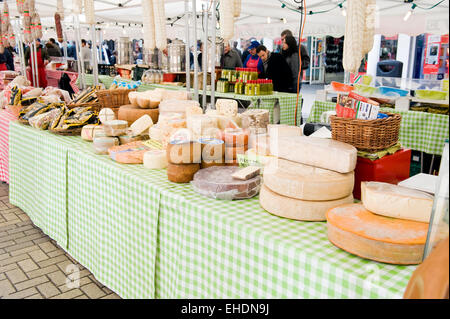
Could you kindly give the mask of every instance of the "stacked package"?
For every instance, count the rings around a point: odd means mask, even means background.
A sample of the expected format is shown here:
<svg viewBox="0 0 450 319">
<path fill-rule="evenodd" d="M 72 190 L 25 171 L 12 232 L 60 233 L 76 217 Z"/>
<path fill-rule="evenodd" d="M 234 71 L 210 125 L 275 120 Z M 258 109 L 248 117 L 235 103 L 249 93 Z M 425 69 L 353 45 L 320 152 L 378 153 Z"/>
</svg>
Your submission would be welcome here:
<svg viewBox="0 0 450 319">
<path fill-rule="evenodd" d="M 421 263 L 433 204 L 433 196 L 424 192 L 386 183 L 376 182 L 362 182 L 361 186 L 362 194 L 362 204 L 351 204 L 334 208 L 327 212 L 328 238 L 336 246 L 346 251 L 361 257 L 381 262 L 396 264 L 416 264 Z M 448 236 L 448 228 L 442 232 L 443 236 Z"/>
<path fill-rule="evenodd" d="M 356 164 L 357 151 L 353 146 L 333 140 L 300 136 L 292 129 L 280 126 L 271 128 L 270 149 L 271 154 L 278 157 L 273 159 L 264 167 L 264 184 L 261 190 L 260 203 L 263 208 L 273 214 L 292 219 L 306 221 L 324 221 L 327 210 L 336 206 L 353 202 L 354 171 Z"/>
</svg>

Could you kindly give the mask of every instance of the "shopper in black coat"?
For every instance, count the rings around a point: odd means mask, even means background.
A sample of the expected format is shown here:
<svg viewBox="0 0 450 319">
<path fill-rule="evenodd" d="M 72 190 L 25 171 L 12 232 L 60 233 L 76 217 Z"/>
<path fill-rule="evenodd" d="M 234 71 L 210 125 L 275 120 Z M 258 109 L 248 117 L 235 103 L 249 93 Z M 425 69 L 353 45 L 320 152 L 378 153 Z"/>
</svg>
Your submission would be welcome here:
<svg viewBox="0 0 450 319">
<path fill-rule="evenodd" d="M 291 69 L 282 55 L 278 53 L 270 52 L 264 45 L 260 45 L 256 50 L 257 54 L 262 60 L 264 64 L 264 72 L 260 78 L 267 78 L 273 80 L 273 87 L 274 91 L 283 92 L 290 92 L 292 77 L 292 73 Z"/>
</svg>

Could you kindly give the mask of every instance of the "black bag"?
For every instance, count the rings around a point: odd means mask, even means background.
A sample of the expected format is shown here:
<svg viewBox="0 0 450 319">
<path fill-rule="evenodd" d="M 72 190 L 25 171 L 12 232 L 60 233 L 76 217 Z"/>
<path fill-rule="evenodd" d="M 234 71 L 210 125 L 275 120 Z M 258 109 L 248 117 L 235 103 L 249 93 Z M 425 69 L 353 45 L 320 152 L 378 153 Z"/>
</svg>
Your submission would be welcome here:
<svg viewBox="0 0 450 319">
<path fill-rule="evenodd" d="M 310 64 L 310 58 L 306 49 L 302 44 L 301 46 L 301 56 L 302 64 L 301 69 L 304 70 L 308 69 Z"/>
<path fill-rule="evenodd" d="M 58 85 L 60 89 L 70 92 L 69 93 L 72 99 L 75 93 L 70 83 L 71 80 L 70 80 L 69 76 L 65 73 L 64 72 L 60 79 Z"/>
</svg>

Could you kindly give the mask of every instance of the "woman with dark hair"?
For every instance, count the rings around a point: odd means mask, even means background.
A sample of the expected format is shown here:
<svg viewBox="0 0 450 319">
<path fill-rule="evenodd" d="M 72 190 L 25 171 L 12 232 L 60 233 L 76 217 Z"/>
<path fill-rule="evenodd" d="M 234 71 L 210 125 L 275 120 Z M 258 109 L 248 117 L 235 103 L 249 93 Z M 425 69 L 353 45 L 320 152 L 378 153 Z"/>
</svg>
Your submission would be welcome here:
<svg viewBox="0 0 450 319">
<path fill-rule="evenodd" d="M 299 61 L 298 48 L 297 43 L 294 37 L 289 35 L 285 37 L 285 38 L 282 44 L 282 54 L 290 68 L 292 72 L 292 78 L 290 90 L 291 93 L 297 93 L 297 86 L 299 70 Z M 300 85 L 301 83 L 302 73 L 300 79 Z"/>
</svg>

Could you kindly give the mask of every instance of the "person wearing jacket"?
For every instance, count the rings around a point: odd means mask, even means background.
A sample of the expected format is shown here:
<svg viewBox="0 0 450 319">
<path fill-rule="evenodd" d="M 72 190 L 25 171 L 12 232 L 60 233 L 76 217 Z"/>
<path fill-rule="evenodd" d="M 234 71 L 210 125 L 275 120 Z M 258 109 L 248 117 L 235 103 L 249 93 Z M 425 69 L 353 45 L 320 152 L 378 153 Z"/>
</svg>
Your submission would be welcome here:
<svg viewBox="0 0 450 319">
<path fill-rule="evenodd" d="M 263 62 L 264 70 L 262 77 L 270 79 L 273 81 L 273 90 L 280 92 L 290 92 L 292 77 L 292 72 L 289 66 L 286 61 L 282 55 L 278 53 L 271 52 L 263 45 L 259 45 L 256 50 L 257 54 Z"/>
<path fill-rule="evenodd" d="M 258 56 L 257 52 L 257 48 L 261 45 L 258 41 L 252 41 L 250 45 L 247 50 L 250 54 L 247 57 L 243 65 L 244 68 L 250 68 L 257 69 L 259 75 L 260 75 L 265 72 L 264 71 L 264 67 L 262 59 Z"/>
<path fill-rule="evenodd" d="M 40 39 L 35 39 L 36 47 L 36 55 L 37 59 L 38 75 L 39 87 L 43 88 L 47 87 L 47 81 L 45 68 L 49 61 L 49 56 L 47 51 L 45 47 L 41 45 Z M 33 82 L 33 71 L 31 65 L 31 61 L 34 60 L 34 56 L 31 55 L 31 50 L 28 46 L 25 51 L 25 61 L 27 68 L 27 77 L 29 81 L 31 81 L 34 86 L 37 86 L 37 84 Z"/>
<path fill-rule="evenodd" d="M 299 43 L 300 47 L 301 57 L 302 62 L 301 73 L 300 79 L 304 78 L 303 77 L 303 72 L 307 69 L 309 68 L 310 60 L 310 58 L 307 50 L 305 46 L 300 44 Z M 293 35 L 291 31 L 287 29 L 281 33 L 281 38 L 283 45 L 284 45 L 286 37 L 290 36 L 293 37 Z M 299 90 L 301 89 L 301 85 L 302 83 L 300 80 Z M 295 86 L 295 93 L 297 92 Z M 298 77 L 298 72 L 297 75 Z"/>
<path fill-rule="evenodd" d="M 221 63 L 221 68 L 232 69 L 243 66 L 241 59 L 236 51 L 232 49 L 229 43 L 226 43 L 224 48 L 224 52 L 221 58 L 220 65 Z"/>
<path fill-rule="evenodd" d="M 297 88 L 299 69 L 299 59 L 297 42 L 293 36 L 287 36 L 283 41 L 281 54 L 282 54 L 290 68 L 292 73 L 292 78 L 290 90 L 291 93 L 297 93 Z M 300 80 L 299 91 L 301 86 L 302 73 L 300 76 Z"/>
<path fill-rule="evenodd" d="M 7 70 L 15 71 L 14 70 L 14 59 L 12 54 L 9 48 L 5 48 L 4 53 L 2 54 L 0 54 L 0 71 Z"/>
</svg>

